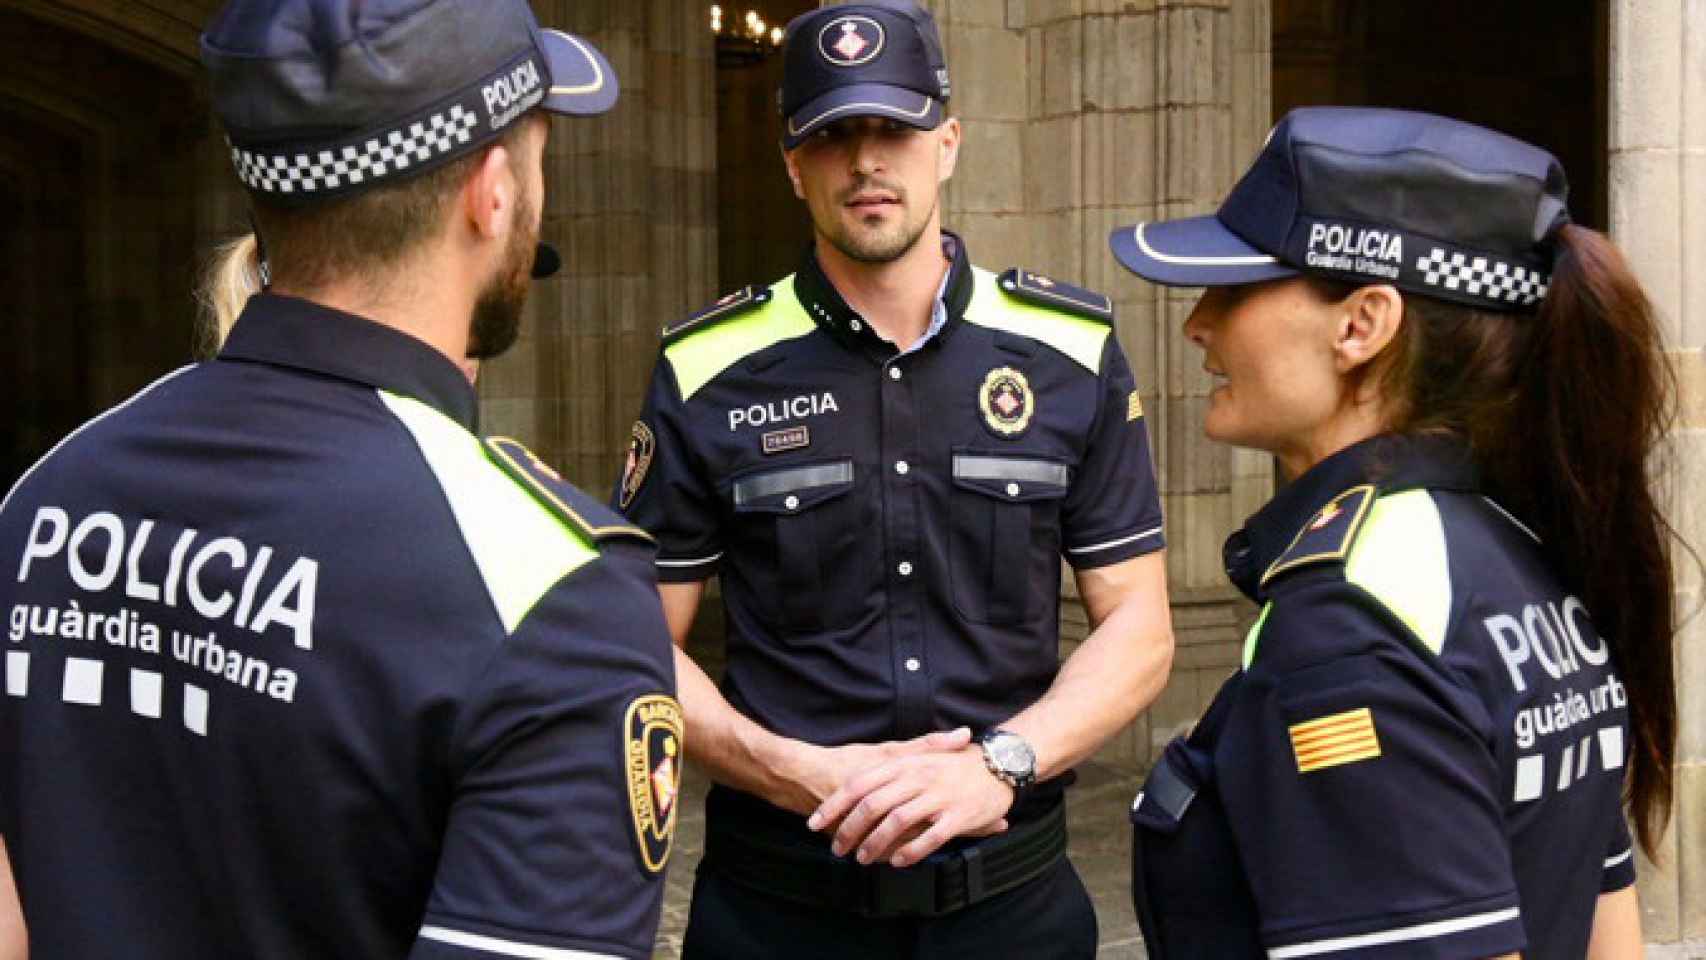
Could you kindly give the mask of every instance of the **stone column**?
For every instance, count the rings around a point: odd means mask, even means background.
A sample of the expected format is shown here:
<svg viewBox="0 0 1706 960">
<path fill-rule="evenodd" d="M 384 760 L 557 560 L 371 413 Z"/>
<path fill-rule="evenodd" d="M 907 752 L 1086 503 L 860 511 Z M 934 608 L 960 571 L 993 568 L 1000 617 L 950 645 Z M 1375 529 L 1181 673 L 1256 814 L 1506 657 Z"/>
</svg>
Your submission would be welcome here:
<svg viewBox="0 0 1706 960">
<path fill-rule="evenodd" d="M 966 124 L 966 144 L 945 200 L 945 222 L 965 235 L 979 264 L 996 270 L 1019 264 L 1106 292 L 1116 302 L 1118 334 L 1142 389 L 1167 512 L 1173 611 L 1178 647 L 1173 682 L 1152 709 L 1100 756 L 1123 765 L 1141 764 L 1183 724 L 1193 719 L 1234 665 L 1249 611 L 1225 583 L 1220 558 L 1222 540 L 1272 491 L 1270 460 L 1208 443 L 1200 433 L 1208 386 L 1199 355 L 1179 333 L 1196 291 L 1164 291 L 1129 276 L 1110 256 L 1106 236 L 1116 225 L 1212 211 L 1257 148 L 1271 123 L 1269 0 L 933 0 L 954 80 L 953 112 Z M 1082 608 L 1070 602 L 1063 614 L 1068 651 L 1085 630 Z"/>
<path fill-rule="evenodd" d="M 583 489 L 602 497 L 610 488 L 654 361 L 662 323 L 714 298 L 716 282 L 714 103 L 713 53 L 699 5 L 670 0 L 533 0 L 540 22 L 585 35 L 609 57 L 621 81 L 618 108 L 599 118 L 554 121 L 547 153 L 543 234 L 560 248 L 566 265 L 557 278 L 536 284 L 517 348 L 486 366 L 480 377 L 485 432 L 516 435 Z"/>
<path fill-rule="evenodd" d="M 1614 0 L 1610 6 L 1610 55 L 1609 208 L 1612 234 L 1633 265 L 1662 320 L 1668 356 L 1683 388 L 1666 482 L 1670 515 L 1680 534 L 1698 550 L 1706 548 L 1706 510 L 1700 503 L 1706 485 L 1706 376 L 1700 348 L 1706 343 L 1706 272 L 1689 268 L 1689 258 L 1706 254 L 1706 102 L 1699 93 L 1706 88 L 1706 0 Z M 1640 862 L 1644 932 L 1652 944 L 1648 957 L 1699 957 L 1706 946 L 1706 616 L 1695 614 L 1680 635 L 1677 665 L 1681 723 L 1674 817 L 1657 866 Z M 1706 597 L 1699 571 L 1688 554 L 1677 552 L 1678 607 L 1682 615 L 1697 611 Z"/>
</svg>

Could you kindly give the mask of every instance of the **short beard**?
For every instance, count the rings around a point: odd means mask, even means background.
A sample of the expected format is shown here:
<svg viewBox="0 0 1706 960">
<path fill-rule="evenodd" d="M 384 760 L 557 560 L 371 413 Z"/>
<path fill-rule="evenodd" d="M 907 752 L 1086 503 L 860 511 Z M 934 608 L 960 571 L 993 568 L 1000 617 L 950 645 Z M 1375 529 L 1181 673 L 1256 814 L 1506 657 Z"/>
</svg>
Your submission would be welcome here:
<svg viewBox="0 0 1706 960">
<path fill-rule="evenodd" d="M 934 207 L 914 225 L 902 222 L 894 233 L 863 237 L 856 236 L 845 228 L 839 219 L 832 219 L 828 230 L 819 232 L 842 254 L 857 263 L 878 264 L 893 262 L 904 256 L 914 248 L 924 233 L 934 211 Z"/>
<path fill-rule="evenodd" d="M 532 205 L 524 200 L 516 208 L 503 263 L 476 300 L 470 322 L 469 339 L 466 354 L 469 359 L 483 360 L 498 356 L 508 350 L 516 341 L 530 286 L 532 265 L 537 249 L 538 231 L 523 229 L 534 221 Z"/>
</svg>

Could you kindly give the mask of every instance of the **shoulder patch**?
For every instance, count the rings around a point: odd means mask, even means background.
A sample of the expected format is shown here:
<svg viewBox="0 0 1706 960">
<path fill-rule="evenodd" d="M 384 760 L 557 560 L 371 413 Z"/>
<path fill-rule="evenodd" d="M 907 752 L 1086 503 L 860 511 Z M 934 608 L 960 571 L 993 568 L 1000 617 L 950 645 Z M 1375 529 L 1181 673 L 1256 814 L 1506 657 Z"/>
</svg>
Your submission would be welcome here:
<svg viewBox="0 0 1706 960">
<path fill-rule="evenodd" d="M 1272 563 L 1260 582 L 1264 587 L 1278 575 L 1303 566 L 1326 562 L 1344 563 L 1375 499 L 1374 485 L 1364 484 L 1344 491 L 1320 509 L 1294 538 L 1290 546 Z"/>
<path fill-rule="evenodd" d="M 1070 312 L 1110 324 L 1113 319 L 1113 307 L 1110 299 L 1101 294 L 1055 280 L 1040 274 L 1014 267 L 999 276 L 999 285 L 1009 295 L 1036 305 Z"/>
<path fill-rule="evenodd" d="M 534 495 L 545 507 L 570 527 L 592 541 L 621 537 L 631 537 L 654 543 L 652 538 L 640 528 L 623 522 L 606 508 L 581 493 L 518 441 L 505 437 L 487 437 L 483 442 L 490 458 L 503 472 Z"/>
<path fill-rule="evenodd" d="M 771 298 L 771 290 L 750 285 L 724 296 L 711 305 L 662 328 L 662 337 L 666 344 L 689 332 L 704 328 L 768 302 Z"/>
<path fill-rule="evenodd" d="M 681 708 L 674 699 L 664 694 L 649 694 L 633 699 L 626 712 L 623 733 L 623 765 L 627 775 L 629 803 L 640 860 L 647 871 L 654 874 L 662 872 L 667 864 L 676 830 L 679 792 L 684 758 L 682 752 L 685 728 Z"/>
</svg>

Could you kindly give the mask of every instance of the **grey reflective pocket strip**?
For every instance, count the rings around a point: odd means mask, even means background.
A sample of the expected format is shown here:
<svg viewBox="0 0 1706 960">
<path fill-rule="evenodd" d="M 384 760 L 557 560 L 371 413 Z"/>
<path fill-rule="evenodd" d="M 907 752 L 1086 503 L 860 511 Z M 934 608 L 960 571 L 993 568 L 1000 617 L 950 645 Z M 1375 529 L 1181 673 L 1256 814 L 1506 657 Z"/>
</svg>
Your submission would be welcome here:
<svg viewBox="0 0 1706 960">
<path fill-rule="evenodd" d="M 733 500 L 737 507 L 754 501 L 780 494 L 850 482 L 854 479 L 852 462 L 843 462 L 798 468 L 748 478 L 735 482 L 733 490 Z"/>
<path fill-rule="evenodd" d="M 1068 483 L 1068 467 L 1062 464 L 1046 461 L 983 456 L 955 455 L 953 459 L 953 475 L 957 478 L 977 480 L 1004 480 L 1049 483 L 1063 487 Z"/>
</svg>

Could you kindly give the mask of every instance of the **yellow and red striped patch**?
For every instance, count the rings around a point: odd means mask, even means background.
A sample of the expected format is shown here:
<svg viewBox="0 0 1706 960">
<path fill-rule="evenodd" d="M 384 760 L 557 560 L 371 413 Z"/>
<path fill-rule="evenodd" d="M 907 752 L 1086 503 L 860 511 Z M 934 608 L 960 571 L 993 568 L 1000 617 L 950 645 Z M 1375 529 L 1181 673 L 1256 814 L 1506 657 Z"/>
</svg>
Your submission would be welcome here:
<svg viewBox="0 0 1706 960">
<path fill-rule="evenodd" d="M 1379 757 L 1381 752 L 1371 711 L 1365 707 L 1326 716 L 1290 726 L 1289 731 L 1299 772 L 1304 773 Z"/>
</svg>

